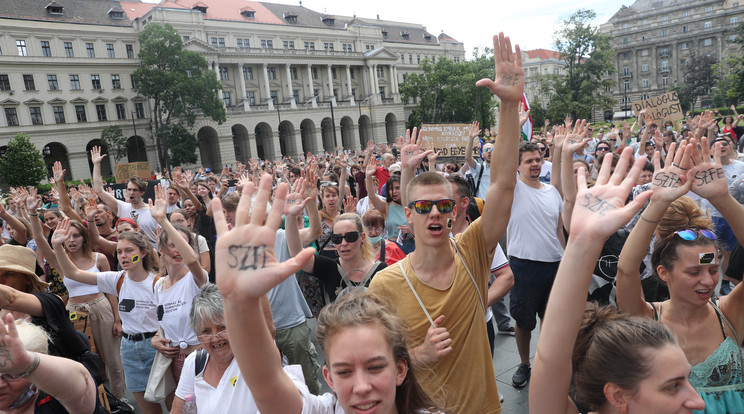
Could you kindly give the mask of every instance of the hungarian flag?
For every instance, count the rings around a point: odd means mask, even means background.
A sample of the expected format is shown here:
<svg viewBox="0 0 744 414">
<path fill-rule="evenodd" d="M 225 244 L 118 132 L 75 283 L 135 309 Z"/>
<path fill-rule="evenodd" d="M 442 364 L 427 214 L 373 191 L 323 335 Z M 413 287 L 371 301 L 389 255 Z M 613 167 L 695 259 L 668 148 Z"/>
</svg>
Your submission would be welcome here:
<svg viewBox="0 0 744 414">
<path fill-rule="evenodd" d="M 531 141 L 533 136 L 533 124 L 532 119 L 530 115 L 525 123 L 522 127 L 521 133 L 523 141 Z M 521 102 L 523 112 L 530 110 L 530 107 L 527 98 L 524 93 Z"/>
</svg>

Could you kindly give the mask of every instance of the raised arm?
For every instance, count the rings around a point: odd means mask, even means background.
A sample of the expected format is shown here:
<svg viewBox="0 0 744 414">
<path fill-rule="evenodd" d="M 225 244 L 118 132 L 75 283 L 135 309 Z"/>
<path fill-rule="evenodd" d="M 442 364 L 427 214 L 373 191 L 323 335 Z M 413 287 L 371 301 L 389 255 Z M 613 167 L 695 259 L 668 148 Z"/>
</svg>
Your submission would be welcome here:
<svg viewBox="0 0 744 414">
<path fill-rule="evenodd" d="M 469 138 L 466 146 L 465 155 L 465 160 L 467 165 L 471 168 L 476 169 L 476 162 L 473 156 L 474 140 L 480 136 L 481 131 L 480 126 L 478 121 L 473 121 L 470 127 L 469 132 Z"/>
<path fill-rule="evenodd" d="M 579 413 L 568 397 L 572 374 L 572 357 L 574 345 L 583 317 L 586 301 L 586 295 L 594 268 L 604 243 L 609 236 L 628 221 L 640 208 L 650 194 L 644 193 L 628 205 L 624 205 L 629 193 L 639 176 L 645 160 L 641 159 L 636 161 L 626 178 L 625 173 L 632 160 L 632 150 L 625 149 L 614 173 L 610 176 L 610 163 L 604 163 L 595 186 L 588 190 L 583 172 L 578 175 L 579 187 L 578 198 L 588 202 L 580 201 L 575 208 L 572 231 L 550 295 L 538 344 L 530 386 L 529 409 L 533 414 L 554 413 Z M 595 208 L 598 202 L 602 208 Z"/>
<path fill-rule="evenodd" d="M 641 137 L 639 145 L 639 147 L 636 154 L 633 154 L 638 157 L 645 155 L 645 145 L 648 139 L 648 128 L 644 128 L 643 132 L 641 133 Z M 652 116 L 646 115 L 646 119 L 645 124 L 647 125 L 651 123 L 652 122 L 651 117 Z"/>
<path fill-rule="evenodd" d="M 686 169 L 691 166 L 689 149 L 684 140 L 679 147 L 673 142 L 667 155 L 664 170 L 660 166 L 660 152 L 656 152 L 653 158 L 655 171 L 652 183 L 652 191 L 651 201 L 646 209 L 641 214 L 640 218 L 628 237 L 619 256 L 617 276 L 617 303 L 621 311 L 634 315 L 651 317 L 653 312 L 650 304 L 646 303 L 643 296 L 639 268 L 646 253 L 657 225 L 664 215 L 672 202 L 689 191 L 691 183 L 686 176 Z"/>
<path fill-rule="evenodd" d="M 243 190 L 236 216 L 236 225 L 232 230 L 228 229 L 220 201 L 216 199 L 214 207 L 215 224 L 218 235 L 216 246 L 217 284 L 224 298 L 226 324 L 231 340 L 242 345 L 234 349 L 234 355 L 246 383 L 249 387 L 259 410 L 264 413 L 299 414 L 302 410 L 302 397 L 289 377 L 282 369 L 281 358 L 262 314 L 260 300 L 269 290 L 300 269 L 313 255 L 314 249 L 305 249 L 293 258 L 281 263 L 275 261 L 274 246 L 276 230 L 279 226 L 287 189 L 286 184 L 280 184 L 276 190 L 276 195 L 265 225 L 261 224 L 264 220 L 266 206 L 271 190 L 271 178 L 265 175 L 261 180 L 258 191 L 251 182 Z M 256 198 L 250 213 L 251 199 L 255 192 Z"/>
<path fill-rule="evenodd" d="M 59 268 L 55 254 L 44 235 L 41 221 L 38 216 L 37 208 L 40 206 L 41 200 L 35 188 L 31 188 L 29 196 L 25 200 L 27 212 L 32 231 L 32 236 L 36 242 L 38 247 L 38 250 L 49 265 L 55 268 Z"/>
<path fill-rule="evenodd" d="M 104 190 L 103 185 L 103 181 L 101 173 L 101 161 L 106 157 L 106 153 L 102 155 L 100 147 L 96 146 L 91 149 L 91 160 L 93 164 L 93 189 L 99 196 L 103 203 L 115 212 L 118 212 L 118 203 L 115 197 Z"/>
<path fill-rule="evenodd" d="M 97 273 L 88 272 L 78 269 L 71 260 L 64 248 L 64 243 L 70 239 L 70 218 L 66 218 L 57 225 L 52 239 L 52 243 L 59 267 L 57 270 L 63 275 L 69 278 L 79 282 L 93 285 L 97 285 L 97 281 L 98 277 Z"/>
<path fill-rule="evenodd" d="M 317 204 L 317 177 L 314 170 L 309 166 L 304 173 L 302 190 L 304 190 L 303 197 L 310 199 L 305 206 L 309 221 L 309 227 L 301 229 L 299 231 L 303 247 L 307 246 L 322 235 L 322 228 L 321 219 Z"/>
<path fill-rule="evenodd" d="M 65 172 L 60 161 L 56 161 L 53 166 L 53 179 L 58 190 L 60 203 L 59 204 L 60 210 L 71 219 L 83 222 L 82 218 L 77 213 L 73 207 L 64 181 Z"/>
<path fill-rule="evenodd" d="M 387 216 L 388 205 L 386 201 L 381 199 L 378 195 L 379 191 L 377 187 L 374 184 L 373 178 L 377 167 L 377 161 L 373 156 L 368 160 L 365 177 L 365 183 L 368 194 L 371 207 L 378 210 L 382 213 L 383 217 Z"/>
<path fill-rule="evenodd" d="M 518 108 L 523 95 L 524 85 L 524 73 L 522 68 L 521 51 L 517 44 L 512 52 L 511 40 L 502 33 L 493 37 L 495 69 L 495 79 L 482 79 L 475 85 L 488 87 L 501 101 L 498 136 L 495 140 L 491 164 L 490 183 L 485 202 L 482 223 L 488 252 L 495 249 L 506 228 L 509 220 L 516 182 L 516 175 L 518 159 L 518 148 L 520 139 Z"/>
<path fill-rule="evenodd" d="M 339 199 L 342 200 L 346 197 L 346 194 L 348 182 L 348 172 L 347 155 L 343 152 L 338 155 L 340 164 L 341 174 L 339 178 Z"/>
<path fill-rule="evenodd" d="M 290 194 L 286 195 L 286 201 L 284 205 L 285 223 L 285 232 L 290 256 L 294 257 L 302 251 L 305 245 L 300 233 L 298 226 L 298 220 L 303 210 L 311 201 L 311 197 L 304 197 L 303 190 L 304 184 L 304 179 L 300 178 L 295 183 Z M 304 264 L 302 270 L 308 273 L 312 273 L 315 260 L 314 255 L 308 262 Z"/>
<path fill-rule="evenodd" d="M 576 201 L 577 191 L 576 180 L 573 173 L 573 164 L 572 162 L 574 153 L 587 144 L 590 138 L 585 138 L 588 128 L 586 120 L 576 122 L 573 132 L 568 134 L 563 145 L 563 149 L 561 155 L 562 168 L 561 169 L 564 206 L 562 213 L 563 226 L 570 232 L 571 218 Z M 607 154 L 611 158 L 613 154 Z M 558 232 L 562 234 L 562 229 Z"/>
<path fill-rule="evenodd" d="M 200 286 L 207 282 L 207 273 L 201 266 L 198 255 L 190 244 L 183 238 L 179 232 L 170 222 L 166 217 L 166 213 L 168 204 L 166 200 L 166 191 L 161 184 L 157 184 L 154 189 L 155 195 L 155 202 L 149 199 L 150 212 L 152 216 L 156 221 L 168 235 L 169 242 L 172 242 L 181 256 L 192 275 L 197 285 Z"/>
<path fill-rule="evenodd" d="M 116 255 L 116 247 L 117 243 L 106 239 L 101 235 L 95 222 L 95 216 L 98 210 L 97 204 L 95 198 L 89 198 L 84 206 L 84 210 L 87 221 L 87 227 L 94 245 L 99 247 L 103 250 L 113 255 Z"/>
</svg>

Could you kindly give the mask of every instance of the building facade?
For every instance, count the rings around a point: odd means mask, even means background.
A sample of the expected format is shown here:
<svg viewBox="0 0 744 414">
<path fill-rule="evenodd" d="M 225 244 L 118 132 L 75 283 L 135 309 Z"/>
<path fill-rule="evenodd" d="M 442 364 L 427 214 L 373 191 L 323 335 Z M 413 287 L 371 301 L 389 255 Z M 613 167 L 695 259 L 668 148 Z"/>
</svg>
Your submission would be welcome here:
<svg viewBox="0 0 744 414">
<path fill-rule="evenodd" d="M 630 106 L 631 102 L 646 99 L 667 92 L 676 85 L 684 82 L 684 69 L 691 52 L 700 55 L 708 55 L 721 62 L 739 48 L 732 44 L 738 24 L 744 20 L 744 4 L 731 0 L 637 0 L 630 7 L 624 6 L 607 22 L 600 26 L 600 31 L 611 36 L 617 70 L 612 77 L 615 86 L 606 91 L 619 101 L 612 111 L 615 118 L 633 116 Z M 710 96 L 702 99 L 703 106 L 710 105 Z"/>
<path fill-rule="evenodd" d="M 540 78 L 544 76 L 555 75 L 563 75 L 566 62 L 562 60 L 559 52 L 545 49 L 530 50 L 522 51 L 522 60 L 525 78 L 525 94 L 531 106 L 538 104 L 544 109 L 550 104 L 550 96 L 540 92 Z"/>
<path fill-rule="evenodd" d="M 182 37 L 185 48 L 202 54 L 223 84 L 220 94 L 227 111 L 227 121 L 220 125 L 206 118 L 198 118 L 193 130 L 199 141 L 199 164 L 215 169 L 240 161 L 245 163 L 252 157 L 270 159 L 341 148 L 360 148 L 370 139 L 379 142 L 391 142 L 402 133 L 409 112 L 400 99 L 399 85 L 408 73 L 418 71 L 418 65 L 423 58 L 464 60 L 464 46 L 445 34 L 431 35 L 422 25 L 323 14 L 298 6 L 240 0 L 177 0 L 152 4 L 130 1 L 69 0 L 0 2 L 0 104 L 4 107 L 0 127 L 0 156 L 10 138 L 22 131 L 44 152 L 47 165 L 61 160 L 70 178 L 78 179 L 90 177 L 89 148 L 100 143 L 100 131 L 111 125 L 119 125 L 130 141 L 128 157 L 117 162 L 150 161 L 152 168 L 159 168 L 152 138 L 151 107 L 147 98 L 135 92 L 131 74 L 139 67 L 137 35 L 147 24 L 170 23 Z M 104 165 L 104 173 L 110 173 L 112 165 Z"/>
</svg>

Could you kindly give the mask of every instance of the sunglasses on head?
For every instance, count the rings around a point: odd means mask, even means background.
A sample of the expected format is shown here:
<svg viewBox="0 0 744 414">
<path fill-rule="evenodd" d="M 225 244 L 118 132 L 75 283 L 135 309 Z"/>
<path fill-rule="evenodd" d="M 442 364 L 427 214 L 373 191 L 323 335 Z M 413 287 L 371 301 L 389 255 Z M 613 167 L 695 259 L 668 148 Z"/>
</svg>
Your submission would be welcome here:
<svg viewBox="0 0 744 414">
<path fill-rule="evenodd" d="M 442 213 L 451 213 L 454 209 L 455 203 L 455 199 L 443 199 L 439 200 L 419 200 L 409 203 L 408 207 L 413 209 L 419 214 L 427 214 L 431 212 L 434 205 L 436 205 L 439 212 Z"/>
<path fill-rule="evenodd" d="M 349 243 L 352 243 L 356 241 L 360 238 L 360 232 L 356 231 L 352 231 L 354 232 L 350 232 L 343 234 L 332 233 L 331 237 L 331 241 L 335 244 L 341 244 L 344 239 Z"/>
<path fill-rule="evenodd" d="M 674 234 L 687 241 L 692 241 L 697 239 L 699 234 L 711 240 L 717 240 L 716 234 L 712 231 L 708 229 L 686 229 L 684 230 L 676 231 Z"/>
</svg>

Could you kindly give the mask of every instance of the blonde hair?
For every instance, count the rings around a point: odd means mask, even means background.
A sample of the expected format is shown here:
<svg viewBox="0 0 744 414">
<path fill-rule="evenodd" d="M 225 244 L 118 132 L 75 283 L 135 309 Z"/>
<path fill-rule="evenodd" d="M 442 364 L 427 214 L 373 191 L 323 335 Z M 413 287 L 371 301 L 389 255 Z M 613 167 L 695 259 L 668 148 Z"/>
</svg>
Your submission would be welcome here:
<svg viewBox="0 0 744 414">
<path fill-rule="evenodd" d="M 345 213 L 340 215 L 335 219 L 334 223 L 334 227 L 338 222 L 343 221 L 352 221 L 355 225 L 360 233 L 360 238 L 362 233 L 366 234 L 366 230 L 363 224 L 362 219 L 358 214 L 354 213 Z M 372 244 L 369 241 L 365 236 L 361 247 L 362 259 L 375 261 L 375 255 Z"/>
<path fill-rule="evenodd" d="M 14 321 L 20 339 L 23 343 L 24 347 L 27 351 L 45 354 L 48 354 L 48 344 L 51 339 L 47 332 L 42 328 L 23 319 Z"/>
</svg>

